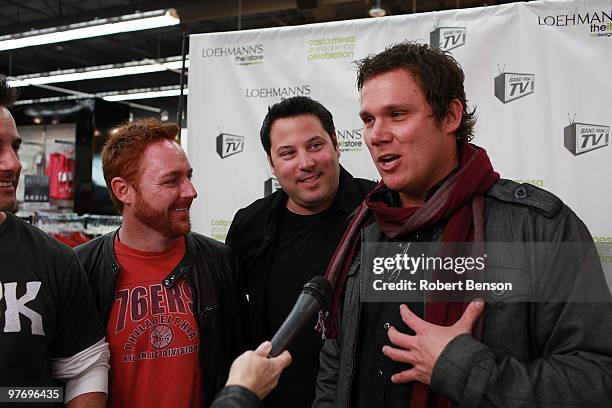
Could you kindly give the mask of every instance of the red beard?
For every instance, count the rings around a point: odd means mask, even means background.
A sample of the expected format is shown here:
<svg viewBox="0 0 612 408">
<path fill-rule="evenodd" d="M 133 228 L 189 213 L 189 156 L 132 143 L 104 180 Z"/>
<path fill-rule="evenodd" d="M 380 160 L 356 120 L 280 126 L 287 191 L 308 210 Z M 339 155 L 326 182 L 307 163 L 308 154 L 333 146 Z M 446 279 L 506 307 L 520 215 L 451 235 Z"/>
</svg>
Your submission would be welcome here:
<svg viewBox="0 0 612 408">
<path fill-rule="evenodd" d="M 138 191 L 134 208 L 134 216 L 142 223 L 148 227 L 158 232 L 164 236 L 170 238 L 177 238 L 186 234 L 191 231 L 191 226 L 189 212 L 181 213 L 176 213 L 172 208 L 178 207 L 174 205 L 170 208 L 160 209 L 156 209 L 149 205 Z M 180 215 L 180 219 L 176 220 L 176 215 Z M 188 207 L 189 203 L 183 206 Z"/>
</svg>

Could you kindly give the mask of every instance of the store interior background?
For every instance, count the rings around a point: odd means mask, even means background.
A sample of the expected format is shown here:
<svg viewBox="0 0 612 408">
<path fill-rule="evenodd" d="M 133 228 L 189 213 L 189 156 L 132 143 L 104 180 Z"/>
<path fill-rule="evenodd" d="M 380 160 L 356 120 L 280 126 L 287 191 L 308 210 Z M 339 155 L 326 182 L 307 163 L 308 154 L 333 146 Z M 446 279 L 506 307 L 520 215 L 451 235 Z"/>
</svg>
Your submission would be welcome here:
<svg viewBox="0 0 612 408">
<path fill-rule="evenodd" d="M 17 214 L 69 245 L 75 246 L 117 227 L 121 221 L 111 203 L 103 180 L 100 159 L 101 148 L 114 128 L 125 121 L 152 116 L 186 126 L 186 95 L 180 98 L 182 53 L 189 48 L 189 34 L 233 31 L 406 14 L 511 3 L 497 0 L 196 0 L 152 1 L 130 0 L 0 0 L 0 72 L 14 81 L 71 70 L 80 71 L 103 67 L 121 67 L 132 64 L 159 64 L 175 60 L 174 66 L 157 72 L 19 86 L 19 101 L 12 111 L 24 143 L 20 152 L 23 168 L 18 192 L 19 210 Z M 1 49 L 1 42 L 27 32 L 156 10 L 174 9 L 180 20 L 178 25 L 6 50 Z M 185 93 L 188 88 L 188 68 L 185 68 L 183 79 Z M 188 135 L 184 128 L 181 133 L 183 146 Z"/>
</svg>

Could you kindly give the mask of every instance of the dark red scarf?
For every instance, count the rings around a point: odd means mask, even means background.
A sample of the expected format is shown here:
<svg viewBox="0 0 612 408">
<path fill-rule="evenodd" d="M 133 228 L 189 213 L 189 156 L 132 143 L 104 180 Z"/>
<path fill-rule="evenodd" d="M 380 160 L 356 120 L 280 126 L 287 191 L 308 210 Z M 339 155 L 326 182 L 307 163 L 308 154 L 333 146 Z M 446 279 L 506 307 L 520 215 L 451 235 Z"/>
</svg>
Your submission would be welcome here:
<svg viewBox="0 0 612 408">
<path fill-rule="evenodd" d="M 385 236 L 391 239 L 409 235 L 414 232 L 445 222 L 447 223 L 442 236 L 442 242 L 484 242 L 484 193 L 490 189 L 499 178 L 499 174 L 494 171 L 485 149 L 464 142 L 460 147 L 460 162 L 457 171 L 445 180 L 435 193 L 427 200 L 423 207 L 402 208 L 390 207 L 382 198 L 388 190 L 382 181 L 368 194 L 356 212 L 333 255 L 328 266 L 325 276 L 332 284 L 333 292 L 329 307 L 321 312 L 318 326 L 326 338 L 335 338 L 337 334 L 338 320 L 338 311 L 350 265 L 357 254 L 361 243 L 360 232 L 361 228 L 376 220 Z M 427 302 L 425 309 L 425 320 L 434 324 L 449 326 L 455 323 L 461 316 L 467 304 L 452 302 Z M 429 392 L 429 386 L 418 382 L 413 384 L 411 408 L 448 407 L 450 402 L 446 397 Z"/>
</svg>

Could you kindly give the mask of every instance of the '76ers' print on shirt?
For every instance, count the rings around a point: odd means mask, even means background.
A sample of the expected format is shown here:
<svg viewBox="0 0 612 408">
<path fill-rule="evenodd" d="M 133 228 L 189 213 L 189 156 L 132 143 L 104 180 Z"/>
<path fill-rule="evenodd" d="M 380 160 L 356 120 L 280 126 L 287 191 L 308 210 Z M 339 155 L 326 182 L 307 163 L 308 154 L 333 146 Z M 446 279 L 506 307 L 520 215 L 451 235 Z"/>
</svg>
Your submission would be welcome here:
<svg viewBox="0 0 612 408">
<path fill-rule="evenodd" d="M 115 303 L 113 310 L 117 315 L 114 331 L 115 336 L 122 338 L 123 362 L 127 363 L 155 359 L 172 357 L 194 353 L 199 351 L 198 329 L 194 319 L 191 289 L 185 280 L 181 280 L 170 288 L 165 288 L 161 283 L 145 282 L 130 288 L 119 288 L 116 292 Z"/>
</svg>

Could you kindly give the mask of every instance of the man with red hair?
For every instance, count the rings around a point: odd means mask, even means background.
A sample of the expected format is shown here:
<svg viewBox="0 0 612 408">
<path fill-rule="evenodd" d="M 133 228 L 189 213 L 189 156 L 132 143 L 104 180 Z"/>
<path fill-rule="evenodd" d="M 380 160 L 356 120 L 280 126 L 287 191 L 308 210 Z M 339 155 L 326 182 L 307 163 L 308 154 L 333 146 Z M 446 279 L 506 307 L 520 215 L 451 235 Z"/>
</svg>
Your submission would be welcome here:
<svg viewBox="0 0 612 408">
<path fill-rule="evenodd" d="M 208 406 L 218 391 L 223 387 L 231 362 L 242 350 L 242 316 L 245 300 L 239 295 L 237 261 L 230 248 L 214 240 L 190 231 L 190 207 L 197 194 L 191 181 L 192 169 L 185 153 L 177 141 L 178 127 L 155 119 L 144 119 L 125 124 L 114 131 L 105 146 L 102 155 L 104 176 L 113 201 L 124 219 L 118 230 L 78 247 L 76 251 L 89 277 L 106 330 L 111 352 L 109 399 L 111 407 L 129 406 L 138 407 L 194 407 Z"/>
</svg>

